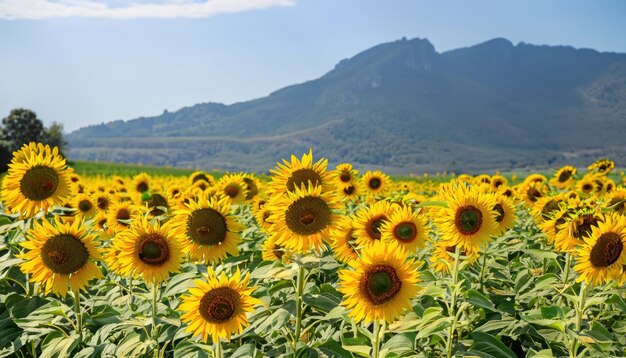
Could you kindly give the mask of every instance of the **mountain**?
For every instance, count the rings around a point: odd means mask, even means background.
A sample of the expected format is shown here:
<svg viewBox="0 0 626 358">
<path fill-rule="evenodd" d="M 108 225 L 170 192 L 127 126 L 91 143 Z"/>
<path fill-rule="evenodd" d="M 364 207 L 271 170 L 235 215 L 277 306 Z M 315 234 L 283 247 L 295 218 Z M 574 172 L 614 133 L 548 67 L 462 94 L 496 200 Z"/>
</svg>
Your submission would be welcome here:
<svg viewBox="0 0 626 358">
<path fill-rule="evenodd" d="M 316 157 L 325 156 L 334 164 L 344 160 L 364 169 L 376 167 L 392 173 L 404 173 L 441 170 L 473 172 L 493 170 L 532 169 L 564 164 L 587 165 L 598 157 L 607 156 L 619 161 L 626 153 L 626 55 L 562 46 L 542 46 L 520 43 L 516 45 L 505 39 L 498 38 L 473 46 L 439 53 L 427 39 L 404 39 L 382 44 L 339 62 L 334 69 L 317 79 L 280 89 L 266 97 L 230 105 L 215 103 L 198 104 L 158 116 L 111 122 L 79 129 L 68 136 L 71 158 L 219 169 L 264 171 L 292 153 L 299 155 L 312 147 Z"/>
</svg>

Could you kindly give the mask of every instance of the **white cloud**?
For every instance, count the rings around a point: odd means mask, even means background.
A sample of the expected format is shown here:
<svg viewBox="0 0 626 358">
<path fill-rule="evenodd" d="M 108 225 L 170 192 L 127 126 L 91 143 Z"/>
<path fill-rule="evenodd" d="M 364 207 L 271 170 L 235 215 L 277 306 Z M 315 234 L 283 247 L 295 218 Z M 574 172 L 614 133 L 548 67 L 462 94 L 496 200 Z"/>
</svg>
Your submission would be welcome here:
<svg viewBox="0 0 626 358">
<path fill-rule="evenodd" d="M 74 17 L 113 18 L 121 19 L 142 18 L 203 18 L 222 13 L 233 13 L 279 6 L 290 6 L 295 4 L 295 0 L 207 0 L 203 1 L 183 0 L 175 0 L 147 2 L 140 3 L 131 0 L 122 2 L 118 1 L 115 7 L 102 1 L 88 0 L 0 0 L 0 19 L 40 19 L 51 18 Z"/>
</svg>

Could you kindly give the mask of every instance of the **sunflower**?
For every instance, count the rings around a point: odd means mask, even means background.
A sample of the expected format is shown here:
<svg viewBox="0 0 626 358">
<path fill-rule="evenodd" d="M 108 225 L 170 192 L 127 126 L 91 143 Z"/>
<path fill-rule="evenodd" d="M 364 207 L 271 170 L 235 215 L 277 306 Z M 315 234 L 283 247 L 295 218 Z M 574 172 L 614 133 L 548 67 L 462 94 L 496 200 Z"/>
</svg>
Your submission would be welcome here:
<svg viewBox="0 0 626 358">
<path fill-rule="evenodd" d="M 523 182 L 524 184 L 535 183 L 543 183 L 547 182 L 547 179 L 544 175 L 536 173 L 533 173 L 526 177 Z"/>
<path fill-rule="evenodd" d="M 539 198 L 533 205 L 531 209 L 532 214 L 537 224 L 541 224 L 543 221 L 551 219 L 555 213 L 559 211 L 560 207 L 565 203 L 561 195 L 557 195 L 555 196 L 547 196 Z"/>
<path fill-rule="evenodd" d="M 18 151 L 13 154 L 13 158 L 8 171 L 2 183 L 1 199 L 5 206 L 12 212 L 24 217 L 31 217 L 41 210 L 47 211 L 54 206 L 64 201 L 71 193 L 66 163 L 65 159 L 59 154 L 57 146 L 52 149 L 48 145 L 44 146 L 40 143 L 30 143 L 29 145 L 25 145 Z"/>
<path fill-rule="evenodd" d="M 525 201 L 527 205 L 532 206 L 538 200 L 543 197 L 548 193 L 549 189 L 545 182 L 538 180 L 534 181 L 528 180 L 517 186 L 518 196 L 521 199 Z"/>
<path fill-rule="evenodd" d="M 246 187 L 247 191 L 246 200 L 250 200 L 252 199 L 259 194 L 259 191 L 261 187 L 261 183 L 260 182 L 254 175 L 245 173 L 247 174 L 242 174 L 242 177 Z"/>
<path fill-rule="evenodd" d="M 138 193 L 141 194 L 150 190 L 150 185 L 151 177 L 146 173 L 142 172 L 134 176 L 132 180 L 132 188 L 134 193 Z"/>
<path fill-rule="evenodd" d="M 272 224 L 269 220 L 271 216 L 271 212 L 267 204 L 267 200 L 257 195 L 254 201 L 253 206 L 253 212 L 257 223 L 262 229 L 268 231 Z"/>
<path fill-rule="evenodd" d="M 263 242 L 262 249 L 262 259 L 265 261 L 281 261 L 284 263 L 289 263 L 292 252 L 288 249 L 276 243 L 274 237 L 270 236 Z"/>
<path fill-rule="evenodd" d="M 239 254 L 238 245 L 240 238 L 238 233 L 244 228 L 230 213 L 230 202 L 228 198 L 219 199 L 212 197 L 201 197 L 186 204 L 185 208 L 176 211 L 171 224 L 177 228 L 177 234 L 185 238 L 184 252 L 189 254 L 191 260 L 205 263 L 214 262 L 225 259 L 228 254 L 235 256 Z"/>
<path fill-rule="evenodd" d="M 495 208 L 497 203 L 491 195 L 481 192 L 475 187 L 469 187 L 457 184 L 447 184 L 441 186 L 438 196 L 449 204 L 447 208 L 440 208 L 437 212 L 437 216 L 432 219 L 449 247 L 459 245 L 463 251 L 478 251 L 486 245 L 492 235 L 496 234 L 498 227 L 496 219 L 499 213 Z"/>
<path fill-rule="evenodd" d="M 255 288 L 249 286 L 249 272 L 242 278 L 239 268 L 230 279 L 223 271 L 219 278 L 212 269 L 208 268 L 206 280 L 194 280 L 195 287 L 189 289 L 189 293 L 181 296 L 181 303 L 178 309 L 181 313 L 181 320 L 189 325 L 185 330 L 199 336 L 206 343 L 209 335 L 215 341 L 221 338 L 225 338 L 229 340 L 232 334 L 238 334 L 249 325 L 245 312 L 252 312 L 255 305 L 262 304 L 261 301 L 251 296 Z"/>
<path fill-rule="evenodd" d="M 555 237 L 555 250 L 562 252 L 570 252 L 575 249 L 578 245 L 583 244 L 583 240 L 591 234 L 593 227 L 598 226 L 602 219 L 594 210 L 596 209 L 586 208 L 581 210 L 575 211 L 567 221 L 559 226 L 559 230 Z"/>
<path fill-rule="evenodd" d="M 411 300 L 416 297 L 419 291 L 418 282 L 418 270 L 422 263 L 408 259 L 408 253 L 395 242 L 378 241 L 361 250 L 361 259 L 349 261 L 350 269 L 340 270 L 338 274 L 340 279 L 338 291 L 342 293 L 344 298 L 341 304 L 350 310 L 349 315 L 359 322 L 363 320 L 366 322 L 383 320 L 390 324 L 400 317 L 404 311 L 412 309 Z"/>
<path fill-rule="evenodd" d="M 353 186 L 353 182 L 357 181 L 358 171 L 353 168 L 352 164 L 348 163 L 342 163 L 337 166 L 333 174 L 335 184 L 338 188 L 342 189 L 349 186 Z"/>
<path fill-rule="evenodd" d="M 605 203 L 605 207 L 609 208 L 609 209 L 622 215 L 626 215 L 626 189 L 620 187 L 611 194 L 608 197 Z"/>
<path fill-rule="evenodd" d="M 606 174 L 610 173 L 613 168 L 615 167 L 615 163 L 611 160 L 607 159 L 600 159 L 595 162 L 591 164 L 587 169 L 591 172 L 596 172 L 602 174 Z"/>
<path fill-rule="evenodd" d="M 381 196 L 385 194 L 389 189 L 391 182 L 390 177 L 384 173 L 380 171 L 367 171 L 362 178 L 362 185 L 367 195 L 371 197 L 376 196 Z"/>
<path fill-rule="evenodd" d="M 363 190 L 360 181 L 355 180 L 344 186 L 337 186 L 336 192 L 339 198 L 343 201 L 356 201 L 360 197 Z"/>
<path fill-rule="evenodd" d="M 189 176 L 189 184 L 193 185 L 197 183 L 198 182 L 202 182 L 206 183 L 206 186 L 209 187 L 213 186 L 217 183 L 216 182 L 215 178 L 211 175 L 207 173 L 200 171 L 196 171 Z"/>
<path fill-rule="evenodd" d="M 72 224 L 63 222 L 60 218 L 55 217 L 54 222 L 43 221 L 34 223 L 33 227 L 26 234 L 27 240 L 20 244 L 29 251 L 17 256 L 26 261 L 20 264 L 22 272 L 31 274 L 31 282 L 41 283 L 46 294 L 51 292 L 65 297 L 69 287 L 73 292 L 77 292 L 87 286 L 89 280 L 103 277 L 95 262 L 102 259 L 100 249 L 95 246 L 94 241 L 95 236 L 89 230 L 89 226 L 85 225 L 82 220 L 75 220 Z"/>
<path fill-rule="evenodd" d="M 428 231 L 425 218 L 412 210 L 410 207 L 399 207 L 390 215 L 389 220 L 384 222 L 381 228 L 381 237 L 383 241 L 396 241 L 410 253 L 414 253 L 417 248 L 423 248 L 427 237 Z"/>
<path fill-rule="evenodd" d="M 623 268 L 626 263 L 626 218 L 613 212 L 604 216 L 597 226 L 592 227 L 590 236 L 584 238 L 584 242 L 575 253 L 576 257 L 576 264 L 573 269 L 580 274 L 577 280 L 578 282 L 583 281 L 595 285 L 600 285 L 607 282 L 612 279 L 619 280 L 622 273 Z"/>
<path fill-rule="evenodd" d="M 94 194 L 93 199 L 97 207 L 99 211 L 99 212 L 106 213 L 111 205 L 112 205 L 113 201 L 110 195 L 102 193 L 96 195 L 95 196 Z"/>
<path fill-rule="evenodd" d="M 454 265 L 454 255 L 456 250 L 456 246 L 448 246 L 446 242 L 441 242 L 441 241 L 434 244 L 434 251 L 430 259 L 432 267 L 435 272 L 440 272 L 447 275 L 450 271 L 449 269 Z M 475 250 L 474 252 L 470 246 L 469 250 L 460 250 L 461 258 L 467 260 L 469 264 L 472 264 L 478 260 L 479 256 L 479 252 Z"/>
<path fill-rule="evenodd" d="M 273 174 L 272 180 L 270 184 L 269 191 L 281 195 L 286 192 L 292 192 L 304 186 L 312 185 L 322 187 L 322 192 L 327 192 L 333 190 L 334 186 L 332 176 L 326 171 L 328 160 L 323 158 L 313 164 L 313 155 L 311 149 L 308 154 L 304 154 L 301 160 L 292 154 L 290 163 L 283 159 L 283 163 L 277 163 L 277 168 L 269 171 Z"/>
<path fill-rule="evenodd" d="M 554 213 L 552 218 L 545 220 L 538 225 L 541 230 L 547 235 L 548 243 L 553 244 L 556 239 L 556 235 L 560 232 L 561 228 L 571 217 L 576 212 L 571 208 L 563 207 Z"/>
<path fill-rule="evenodd" d="M 76 209 L 76 215 L 87 219 L 93 217 L 97 212 L 97 208 L 96 204 L 93 200 L 92 196 L 84 194 L 80 194 L 74 198 L 72 203 L 72 207 Z"/>
<path fill-rule="evenodd" d="M 502 187 L 507 185 L 508 181 L 504 176 L 500 175 L 494 175 L 491 177 L 491 181 L 490 183 L 493 191 L 497 191 Z"/>
<path fill-rule="evenodd" d="M 397 206 L 387 201 L 380 201 L 368 207 L 361 207 L 355 214 L 355 232 L 354 234 L 357 239 L 357 246 L 366 246 L 381 239 L 382 235 L 381 230 L 383 225 L 391 216 L 394 212 L 396 207 Z"/>
<path fill-rule="evenodd" d="M 344 263 L 348 263 L 349 261 L 358 259 L 358 254 L 357 241 L 354 235 L 355 231 L 355 226 L 352 217 L 348 216 L 343 216 L 339 221 L 336 228 L 331 231 L 331 245 L 333 253 L 337 260 Z"/>
<path fill-rule="evenodd" d="M 219 180 L 218 184 L 218 191 L 219 195 L 226 196 L 230 198 L 233 204 L 237 204 L 241 203 L 245 201 L 248 194 L 247 184 L 245 183 L 244 179 L 241 175 L 237 174 L 226 174 Z"/>
<path fill-rule="evenodd" d="M 107 226 L 112 232 L 118 233 L 126 230 L 131 226 L 131 221 L 137 218 L 140 214 L 140 209 L 135 205 L 129 202 L 125 201 L 119 201 L 111 205 L 107 213 Z"/>
<path fill-rule="evenodd" d="M 147 207 L 147 211 L 150 217 L 159 217 L 167 214 L 170 207 L 169 200 L 165 194 L 154 192 L 144 201 L 144 205 Z"/>
<path fill-rule="evenodd" d="M 144 217 L 135 220 L 129 229 L 118 234 L 109 250 L 118 252 L 117 257 L 122 275 L 128 275 L 136 278 L 143 277 L 145 282 L 155 284 L 167 279 L 170 273 L 178 272 L 183 261 L 182 244 L 177 232 L 168 221 L 162 225 L 159 221 L 150 222 Z"/>
<path fill-rule="evenodd" d="M 496 219 L 497 226 L 496 231 L 497 234 L 503 234 L 515 225 L 517 218 L 515 205 L 512 199 L 500 194 L 494 193 L 493 196 L 494 202 L 496 203 L 493 209 L 497 212 Z"/>
<path fill-rule="evenodd" d="M 567 189 L 571 187 L 575 180 L 574 177 L 578 171 L 575 167 L 567 165 L 561 168 L 556 172 L 554 176 L 550 181 L 551 185 L 560 189 Z"/>
<path fill-rule="evenodd" d="M 304 253 L 312 249 L 316 250 L 320 248 L 325 240 L 329 240 L 330 232 L 336 225 L 338 217 L 334 212 L 340 208 L 335 196 L 330 192 L 322 192 L 322 186 L 303 186 L 280 196 L 273 197 L 268 205 L 271 213 L 269 220 L 272 224 L 269 231 L 275 235 L 276 243 L 280 245 L 301 253 Z"/>
<path fill-rule="evenodd" d="M 588 196 L 593 194 L 595 190 L 596 186 L 594 180 L 594 176 L 586 175 L 584 177 L 579 180 L 576 184 L 576 187 L 578 191 L 584 194 L 584 196 Z"/>
</svg>

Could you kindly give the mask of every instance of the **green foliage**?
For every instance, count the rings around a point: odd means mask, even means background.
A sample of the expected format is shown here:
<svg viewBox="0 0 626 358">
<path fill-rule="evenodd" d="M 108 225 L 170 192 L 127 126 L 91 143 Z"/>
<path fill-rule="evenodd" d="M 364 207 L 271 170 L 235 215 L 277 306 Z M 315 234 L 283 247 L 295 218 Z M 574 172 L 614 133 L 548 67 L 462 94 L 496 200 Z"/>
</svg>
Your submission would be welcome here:
<svg viewBox="0 0 626 358">
<path fill-rule="evenodd" d="M 18 108 L 20 109 L 13 109 L 8 116 L 2 119 L 1 138 L 9 144 L 9 148 L 11 152 L 17 150 L 23 145 L 33 141 L 38 142 L 43 138 L 44 132 L 44 128 L 43 124 L 33 111 L 26 109 Z"/>
<path fill-rule="evenodd" d="M 67 141 L 63 137 L 63 124 L 57 122 L 53 122 L 49 127 L 45 129 L 42 139 L 42 143 L 50 145 L 52 147 L 58 147 L 61 154 L 65 155 L 67 145 Z"/>
</svg>

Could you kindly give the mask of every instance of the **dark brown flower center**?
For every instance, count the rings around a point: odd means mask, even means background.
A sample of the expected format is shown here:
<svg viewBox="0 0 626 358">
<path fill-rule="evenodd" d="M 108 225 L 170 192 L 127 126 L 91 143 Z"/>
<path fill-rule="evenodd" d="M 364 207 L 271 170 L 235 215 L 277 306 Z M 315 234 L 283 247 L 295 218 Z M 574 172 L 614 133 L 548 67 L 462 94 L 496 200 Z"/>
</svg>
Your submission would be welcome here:
<svg viewBox="0 0 626 358">
<path fill-rule="evenodd" d="M 285 213 L 285 220 L 288 228 L 293 232 L 302 235 L 309 235 L 317 233 L 326 228 L 330 221 L 331 213 L 330 209 L 325 201 L 319 197 L 311 196 L 306 196 L 295 201 L 289 206 Z"/>
<path fill-rule="evenodd" d="M 150 213 L 151 215 L 156 216 L 160 216 L 165 214 L 167 212 L 160 208 L 163 208 L 168 209 L 169 207 L 167 200 L 161 195 L 156 193 L 151 195 L 147 202 L 148 204 L 148 208 L 151 208 Z"/>
<path fill-rule="evenodd" d="M 89 212 L 93 207 L 93 205 L 90 200 L 84 199 L 78 203 L 78 207 L 81 212 L 86 213 L 84 212 Z"/>
<path fill-rule="evenodd" d="M 187 221 L 187 235 L 194 241 L 202 245 L 218 245 L 225 241 L 228 230 L 226 223 L 226 218 L 219 212 L 210 208 L 202 208 L 192 212 Z"/>
<path fill-rule="evenodd" d="M 131 225 L 127 222 L 123 222 L 131 219 L 131 215 L 129 210 L 126 208 L 121 208 L 117 211 L 116 218 L 118 222 L 118 223 L 127 226 Z"/>
<path fill-rule="evenodd" d="M 623 250 L 623 243 L 619 234 L 610 232 L 601 235 L 596 242 L 593 247 L 590 254 L 590 260 L 593 266 L 601 268 L 610 266 L 618 260 Z"/>
<path fill-rule="evenodd" d="M 614 197 L 616 198 L 612 198 L 608 205 L 608 206 L 613 208 L 613 210 L 621 214 L 623 214 L 625 210 L 626 206 L 625 207 L 626 199 L 624 198 L 620 198 Z"/>
<path fill-rule="evenodd" d="M 146 264 L 157 266 L 164 264 L 169 258 L 169 247 L 167 242 L 160 234 L 147 234 L 140 237 L 137 241 L 136 248 L 139 259 Z"/>
<path fill-rule="evenodd" d="M 239 293 L 228 287 L 220 287 L 207 292 L 200 301 L 199 310 L 200 315 L 207 321 L 213 323 L 224 323 L 230 319 L 239 312 L 241 304 L 240 300 L 241 300 Z"/>
<path fill-rule="evenodd" d="M 298 169 L 292 173 L 287 181 L 286 186 L 288 191 L 293 191 L 297 188 L 301 188 L 304 183 L 305 186 L 309 185 L 316 186 L 321 184 L 322 180 L 319 174 L 315 170 L 311 169 Z"/>
<path fill-rule="evenodd" d="M 258 194 L 258 188 L 254 180 L 246 177 L 247 178 L 243 178 L 244 183 L 245 183 L 248 190 L 246 197 L 247 201 L 251 199 Z"/>
<path fill-rule="evenodd" d="M 355 187 L 351 185 L 343 189 L 343 191 L 346 195 L 350 196 L 351 195 L 355 192 Z"/>
<path fill-rule="evenodd" d="M 69 234 L 61 234 L 48 239 L 41 249 L 41 257 L 43 262 L 49 269 L 55 273 L 68 275 L 81 269 L 87 262 L 89 254 L 84 244 L 80 240 Z"/>
<path fill-rule="evenodd" d="M 192 178 L 192 183 L 196 183 L 198 181 L 203 181 L 209 183 L 209 178 L 204 174 L 201 173 L 196 175 Z"/>
<path fill-rule="evenodd" d="M 366 272 L 360 282 L 360 291 L 367 297 L 369 301 L 375 305 L 383 304 L 390 301 L 397 295 L 401 288 L 402 284 L 397 275 L 396 271 L 392 266 L 386 265 L 375 265 Z"/>
<path fill-rule="evenodd" d="M 372 189 L 376 190 L 376 189 L 380 188 L 382 183 L 380 179 L 375 177 L 376 178 L 371 178 L 368 183 L 368 186 Z"/>
<path fill-rule="evenodd" d="M 389 220 L 385 214 L 376 216 L 369 220 L 365 227 L 367 232 L 371 239 L 378 240 L 381 238 L 381 234 L 380 230 L 384 223 Z"/>
<path fill-rule="evenodd" d="M 592 227 L 597 225 L 599 220 L 592 214 L 584 214 L 579 220 L 575 227 L 573 234 L 575 238 L 581 239 L 588 236 L 592 231 Z"/>
<path fill-rule="evenodd" d="M 543 196 L 542 193 L 533 186 L 527 190 L 527 198 L 532 202 L 539 200 L 537 199 Z"/>
<path fill-rule="evenodd" d="M 106 200 L 108 199 L 104 197 L 100 197 L 98 198 L 97 199 L 97 206 L 100 210 L 105 211 L 107 210 L 110 204 L 109 200 Z"/>
<path fill-rule="evenodd" d="M 455 215 L 455 225 L 458 230 L 464 235 L 472 235 L 478 232 L 482 225 L 482 212 L 477 208 L 471 205 L 458 208 Z"/>
<path fill-rule="evenodd" d="M 340 175 L 340 180 L 345 183 L 350 182 L 352 178 L 351 174 L 349 172 L 343 171 Z"/>
<path fill-rule="evenodd" d="M 236 184 L 229 184 L 224 188 L 224 192 L 231 198 L 235 198 L 239 195 L 240 191 L 241 191 L 239 186 Z"/>
<path fill-rule="evenodd" d="M 593 185 L 590 183 L 584 183 L 582 187 L 582 191 L 585 193 L 589 193 L 593 191 Z"/>
<path fill-rule="evenodd" d="M 137 184 L 136 189 L 138 192 L 143 193 L 149 190 L 149 187 L 147 183 L 145 182 L 141 182 Z"/>
<path fill-rule="evenodd" d="M 543 207 L 541 211 L 542 218 L 545 220 L 549 220 L 553 217 L 554 213 L 558 211 L 560 207 L 559 206 L 560 201 L 553 200 L 549 200 Z"/>
<path fill-rule="evenodd" d="M 404 242 L 411 242 L 415 240 L 417 236 L 417 228 L 414 222 L 403 222 L 396 226 L 394 232 L 394 236 L 398 239 Z"/>
<path fill-rule="evenodd" d="M 572 175 L 572 172 L 569 170 L 564 170 L 559 174 L 558 178 L 558 182 L 563 183 L 570 179 Z"/>
<path fill-rule="evenodd" d="M 20 181 L 20 191 L 26 198 L 32 201 L 41 201 L 47 199 L 55 194 L 59 184 L 59 177 L 55 169 L 43 165 L 39 165 L 31 168 L 26 171 Z"/>
</svg>

